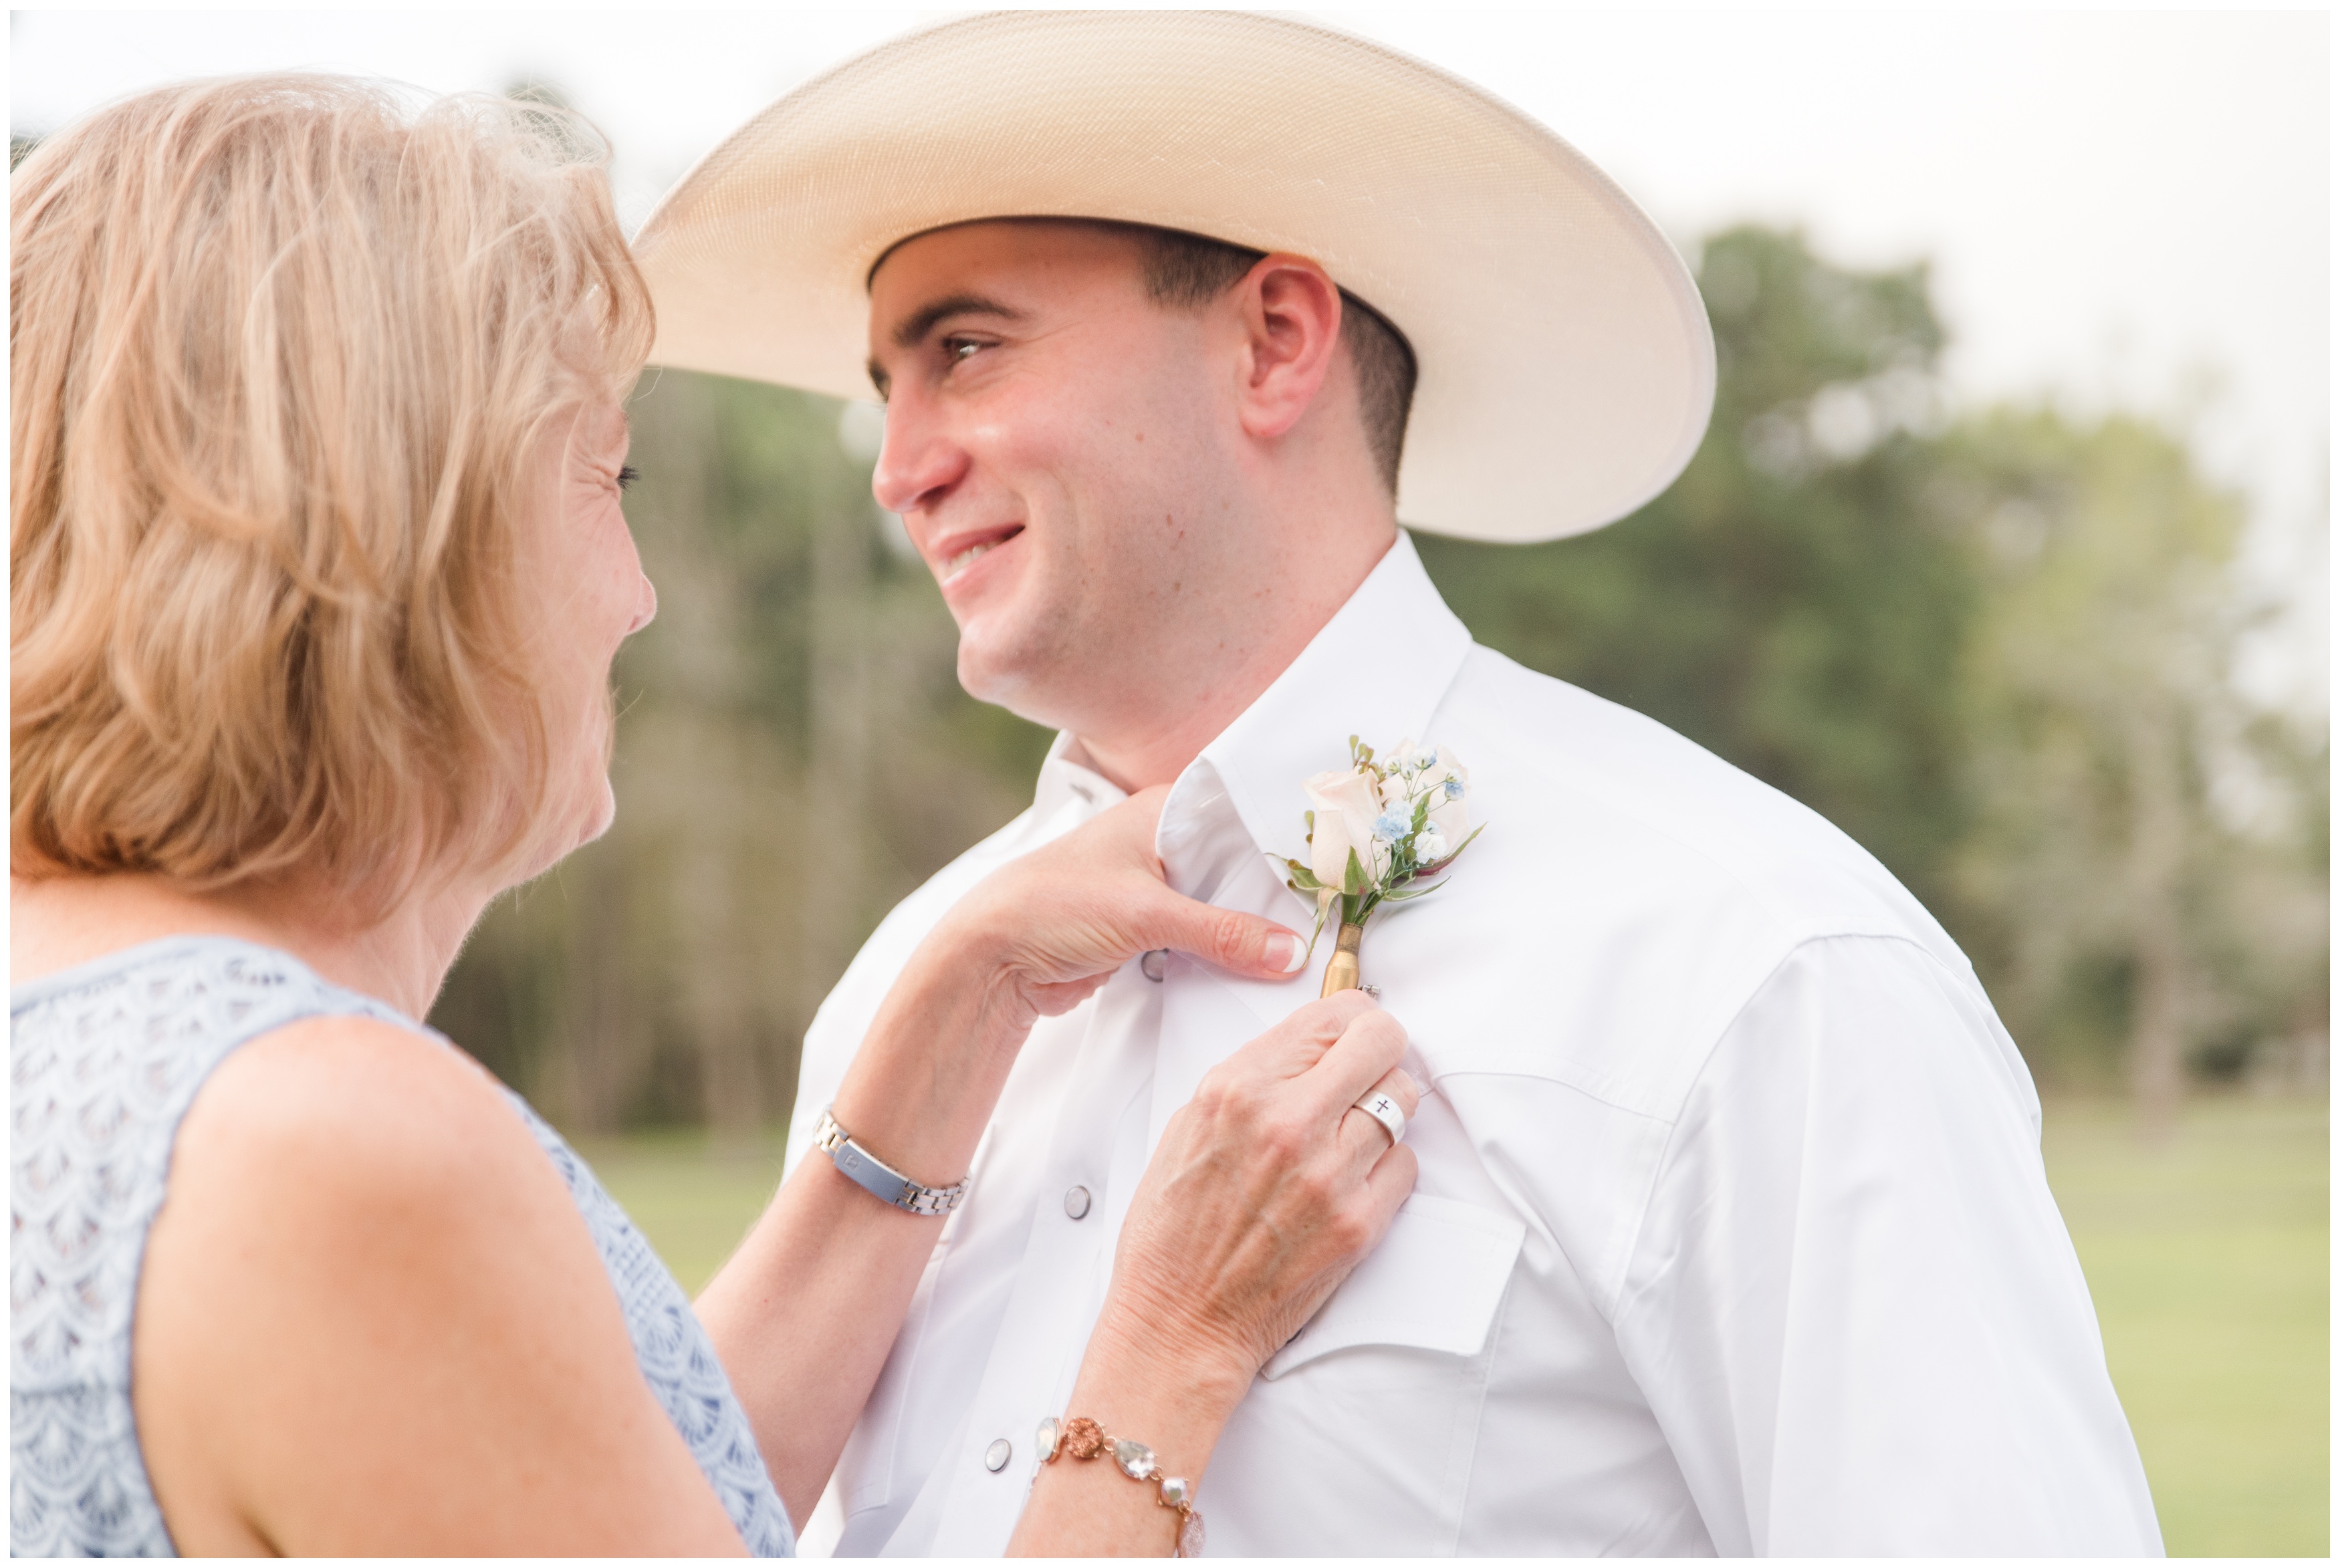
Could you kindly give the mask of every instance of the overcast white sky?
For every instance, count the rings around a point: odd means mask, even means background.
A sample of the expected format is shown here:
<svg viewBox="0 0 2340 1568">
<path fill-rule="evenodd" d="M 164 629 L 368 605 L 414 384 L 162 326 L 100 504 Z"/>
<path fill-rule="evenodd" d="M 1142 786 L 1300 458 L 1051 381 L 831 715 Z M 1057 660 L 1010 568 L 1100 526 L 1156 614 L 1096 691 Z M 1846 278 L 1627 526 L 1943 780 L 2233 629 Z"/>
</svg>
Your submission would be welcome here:
<svg viewBox="0 0 2340 1568">
<path fill-rule="evenodd" d="M 2189 416 L 2206 464 L 2254 498 L 2254 572 L 2292 592 L 2301 612 L 2289 636 L 2263 649 L 2252 684 L 2303 701 L 2325 691 L 2330 409 L 2330 19 L 2323 13 L 1516 10 L 1445 5 L 1314 12 L 1475 79 L 1542 119 L 1607 168 L 1682 243 L 1741 217 L 1802 222 L 1834 258 L 1877 265 L 1932 257 L 1939 302 L 1955 335 L 1948 371 L 1968 399 L 2053 392 L 2087 408 L 2111 403 Z M 11 12 L 11 129 L 45 132 L 116 95 L 184 76 L 300 65 L 385 75 L 441 90 L 501 88 L 531 76 L 555 84 L 611 135 L 621 212 L 635 223 L 689 163 L 765 102 L 832 62 L 939 12 L 918 7 L 838 6 L 753 12 L 484 11 Z"/>
</svg>

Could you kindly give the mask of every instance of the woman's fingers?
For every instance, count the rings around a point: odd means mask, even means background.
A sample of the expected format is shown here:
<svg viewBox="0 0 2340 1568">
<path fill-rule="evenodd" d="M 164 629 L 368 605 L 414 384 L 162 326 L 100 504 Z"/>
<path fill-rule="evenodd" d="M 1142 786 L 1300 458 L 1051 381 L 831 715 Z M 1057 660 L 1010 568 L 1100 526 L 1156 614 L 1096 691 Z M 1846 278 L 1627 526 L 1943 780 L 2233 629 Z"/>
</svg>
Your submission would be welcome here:
<svg viewBox="0 0 2340 1568">
<path fill-rule="evenodd" d="M 1307 942 L 1289 927 L 1260 916 L 1202 903 L 1165 886 L 1154 837 L 1166 787 L 1155 786 L 1119 803 L 1072 832 L 995 873 L 959 907 L 977 926 L 1006 941 L 1012 966 L 1043 987 L 1112 972 L 1138 952 L 1169 947 L 1245 978 L 1281 980 L 1297 973 L 1305 962 Z"/>
<path fill-rule="evenodd" d="M 1114 806 L 1078 831 L 1095 834 L 1154 884 L 1143 893 L 1132 945 L 1139 952 L 1166 946 L 1233 972 L 1263 979 L 1281 979 L 1297 973 L 1305 961 L 1307 942 L 1285 925 L 1249 913 L 1214 907 L 1175 892 L 1160 883 L 1161 868 L 1154 854 L 1155 835 L 1168 786 L 1153 786 Z"/>
<path fill-rule="evenodd" d="M 1110 807 L 1076 831 L 1107 835 L 1128 849 L 1151 860 L 1162 808 L 1169 794 L 1169 785 L 1154 785 L 1139 791 Z"/>
<path fill-rule="evenodd" d="M 1210 1078 L 1229 1085 L 1239 1083 L 1246 1086 L 1239 1091 L 1255 1099 L 1263 1090 L 1276 1090 L 1315 1067 L 1357 1018 L 1374 1010 L 1373 1000 L 1361 991 L 1349 991 L 1304 1005 L 1264 1034 L 1251 1040 L 1211 1070 Z"/>
<path fill-rule="evenodd" d="M 1323 1116 L 1338 1117 L 1401 1061 L 1407 1043 L 1406 1031 L 1392 1014 L 1370 1004 L 1349 1020 L 1342 1032 L 1304 1078 L 1304 1086 Z"/>
<path fill-rule="evenodd" d="M 1389 1150 L 1397 1140 L 1380 1119 L 1353 1103 L 1342 1116 L 1338 1134 L 1342 1148 L 1351 1158 L 1353 1170 L 1368 1169 Z M 1419 1105 L 1420 1090 L 1414 1080 L 1403 1068 L 1393 1068 L 1367 1092 L 1385 1095 L 1395 1104 L 1402 1117 L 1410 1121 Z"/>
<path fill-rule="evenodd" d="M 1384 1236 L 1398 1209 L 1413 1191 L 1418 1177 L 1418 1160 L 1413 1150 L 1401 1144 L 1388 1150 L 1371 1169 L 1364 1182 L 1372 1241 L 1363 1251 L 1370 1252 Z"/>
<path fill-rule="evenodd" d="M 1263 979 L 1283 979 L 1298 972 L 1306 959 L 1306 941 L 1289 928 L 1259 916 L 1199 902 L 1160 886 L 1146 901 L 1140 940 L 1150 947 L 1168 947 L 1187 953 L 1231 972 Z"/>
<path fill-rule="evenodd" d="M 1422 1092 L 1421 1085 L 1403 1067 L 1393 1069 L 1373 1086 L 1375 1091 L 1387 1094 L 1397 1102 L 1401 1113 L 1409 1122 L 1418 1109 Z"/>
</svg>

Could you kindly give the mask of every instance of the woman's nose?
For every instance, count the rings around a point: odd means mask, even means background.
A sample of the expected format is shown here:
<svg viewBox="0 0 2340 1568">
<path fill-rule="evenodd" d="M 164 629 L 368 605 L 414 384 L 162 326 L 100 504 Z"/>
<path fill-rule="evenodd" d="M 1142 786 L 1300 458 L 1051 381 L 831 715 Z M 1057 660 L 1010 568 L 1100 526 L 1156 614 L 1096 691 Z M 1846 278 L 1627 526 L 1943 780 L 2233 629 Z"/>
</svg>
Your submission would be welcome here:
<svg viewBox="0 0 2340 1568">
<path fill-rule="evenodd" d="M 654 584 L 644 575 L 640 577 L 640 590 L 635 616 L 627 629 L 627 635 L 630 636 L 641 630 L 654 619 L 658 606 L 657 593 Z"/>
<path fill-rule="evenodd" d="M 873 473 L 872 492 L 881 508 L 897 514 L 908 514 L 935 500 L 965 473 L 967 457 L 916 396 L 897 396 L 887 404 L 883 443 Z"/>
</svg>

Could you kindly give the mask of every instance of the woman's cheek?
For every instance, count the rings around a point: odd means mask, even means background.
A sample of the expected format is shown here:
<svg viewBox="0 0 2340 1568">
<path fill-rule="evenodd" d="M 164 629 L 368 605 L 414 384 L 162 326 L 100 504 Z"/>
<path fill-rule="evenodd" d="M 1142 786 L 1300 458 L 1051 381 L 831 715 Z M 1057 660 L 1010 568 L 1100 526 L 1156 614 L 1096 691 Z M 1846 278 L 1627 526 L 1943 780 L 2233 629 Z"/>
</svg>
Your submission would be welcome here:
<svg viewBox="0 0 2340 1568">
<path fill-rule="evenodd" d="M 626 631 L 628 636 L 640 632 L 655 618 L 658 606 L 658 597 L 654 583 L 637 568 L 636 574 L 639 585 L 635 616 Z"/>
</svg>

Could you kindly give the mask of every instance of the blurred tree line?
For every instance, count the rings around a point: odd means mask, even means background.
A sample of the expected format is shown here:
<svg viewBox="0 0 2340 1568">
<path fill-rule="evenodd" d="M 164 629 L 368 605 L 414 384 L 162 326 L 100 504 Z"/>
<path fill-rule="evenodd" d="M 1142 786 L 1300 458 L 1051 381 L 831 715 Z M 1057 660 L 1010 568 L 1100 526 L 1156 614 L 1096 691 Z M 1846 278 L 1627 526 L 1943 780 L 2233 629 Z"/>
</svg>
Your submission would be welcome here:
<svg viewBox="0 0 2340 1568">
<path fill-rule="evenodd" d="M 1433 577 L 1481 642 L 1652 715 L 1823 813 L 1876 853 L 1952 929 L 2043 1083 L 2135 1088 L 2149 1128 L 2165 1122 L 2187 1077 L 2321 1071 L 2327 989 L 2328 738 L 2324 725 L 2251 707 L 2230 677 L 2239 641 L 2264 614 L 2236 586 L 2243 504 L 2201 478 L 2179 434 L 2131 416 L 2081 420 L 2048 406 L 1951 409 L 1937 371 L 1945 337 L 1923 266 L 1868 273 L 1829 264 L 1799 234 L 1747 226 L 1710 237 L 1698 262 L 1721 360 L 1714 423 L 1683 478 L 1635 518 L 1583 538 L 1516 548 L 1417 537 Z M 1025 804 L 1046 735 L 958 691 L 952 622 L 899 528 L 868 497 L 878 424 L 869 409 L 751 383 L 652 370 L 632 402 L 639 483 L 628 505 L 661 613 L 620 655 L 616 828 L 542 882 L 499 902 L 451 976 L 432 1019 L 574 1131 L 690 1120 L 738 1137 L 786 1117 L 802 1029 L 861 941 L 898 897 Z"/>
</svg>

